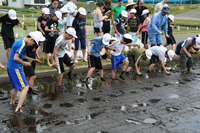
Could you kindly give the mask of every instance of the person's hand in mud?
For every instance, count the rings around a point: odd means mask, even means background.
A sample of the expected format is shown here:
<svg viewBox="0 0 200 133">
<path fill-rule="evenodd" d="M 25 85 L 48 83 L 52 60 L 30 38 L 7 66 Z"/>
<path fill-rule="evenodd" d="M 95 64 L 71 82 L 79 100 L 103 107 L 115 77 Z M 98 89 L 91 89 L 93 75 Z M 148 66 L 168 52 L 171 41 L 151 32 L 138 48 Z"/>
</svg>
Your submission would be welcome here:
<svg viewBox="0 0 200 133">
<path fill-rule="evenodd" d="M 166 74 L 170 75 L 171 73 L 167 71 L 166 70 Z"/>
</svg>

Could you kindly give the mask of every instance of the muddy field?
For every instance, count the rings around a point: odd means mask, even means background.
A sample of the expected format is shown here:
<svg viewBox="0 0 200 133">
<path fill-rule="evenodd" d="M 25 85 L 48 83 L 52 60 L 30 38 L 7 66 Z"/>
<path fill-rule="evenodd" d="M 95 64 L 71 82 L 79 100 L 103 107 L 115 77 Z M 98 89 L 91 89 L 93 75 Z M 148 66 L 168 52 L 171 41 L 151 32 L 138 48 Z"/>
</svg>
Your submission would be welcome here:
<svg viewBox="0 0 200 133">
<path fill-rule="evenodd" d="M 23 113 L 14 113 L 15 106 L 9 106 L 11 83 L 5 83 L 0 85 L 0 132 L 15 132 L 19 133 L 36 132 L 40 133 L 43 132 L 63 132 L 73 133 L 80 132 L 90 133 L 123 132 L 129 133 L 132 132 L 186 132 L 200 132 L 200 87 L 200 71 L 198 62 L 194 66 L 194 67 L 190 73 L 181 74 L 179 67 L 173 62 L 166 68 L 171 71 L 171 75 L 167 75 L 161 71 L 159 66 L 150 73 L 146 73 L 147 67 L 142 67 L 143 76 L 137 76 L 134 71 L 124 76 L 128 79 L 126 81 L 120 79 L 113 81 L 110 78 L 110 70 L 105 70 L 104 74 L 106 81 L 100 82 L 98 72 L 94 73 L 90 79 L 88 84 L 82 83 L 82 81 L 86 75 L 86 73 L 81 73 L 73 74 L 73 81 L 69 82 L 66 75 L 64 78 L 62 83 L 62 87 L 57 87 L 57 75 L 52 75 L 49 77 L 36 80 L 33 93 L 32 95 L 28 94 L 22 108 Z M 117 77 L 121 70 L 118 69 Z M 20 93 L 19 91 L 18 98 Z"/>
</svg>

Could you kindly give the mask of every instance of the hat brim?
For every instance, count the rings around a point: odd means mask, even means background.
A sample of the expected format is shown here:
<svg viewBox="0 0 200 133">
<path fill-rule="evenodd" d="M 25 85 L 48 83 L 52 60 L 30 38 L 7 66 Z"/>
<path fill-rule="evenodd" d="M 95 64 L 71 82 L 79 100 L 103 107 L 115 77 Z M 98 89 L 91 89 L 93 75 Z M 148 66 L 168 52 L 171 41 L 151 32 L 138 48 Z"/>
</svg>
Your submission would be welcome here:
<svg viewBox="0 0 200 133">
<path fill-rule="evenodd" d="M 132 3 L 130 3 L 126 5 L 126 7 L 129 6 L 137 4 L 134 2 Z"/>
<path fill-rule="evenodd" d="M 151 56 L 147 56 L 147 55 L 145 56 L 149 59 L 151 59 Z"/>
<path fill-rule="evenodd" d="M 172 60 L 172 57 L 169 57 L 170 60 Z"/>
<path fill-rule="evenodd" d="M 16 20 L 18 18 L 16 16 L 14 17 L 9 16 L 12 20 Z"/>
<path fill-rule="evenodd" d="M 75 38 L 77 38 L 77 36 L 75 35 L 71 35 Z"/>
<path fill-rule="evenodd" d="M 170 13 L 170 11 L 162 10 L 166 13 Z"/>
<path fill-rule="evenodd" d="M 127 18 L 129 16 L 127 15 L 122 15 L 122 16 Z"/>
<path fill-rule="evenodd" d="M 102 38 L 102 43 L 106 45 L 110 44 L 108 43 L 110 42 L 105 42 Z"/>
<path fill-rule="evenodd" d="M 39 40 L 43 42 L 44 40 L 45 42 L 45 37 L 43 37 Z"/>
<path fill-rule="evenodd" d="M 79 13 L 82 15 L 87 15 L 87 13 Z"/>
</svg>

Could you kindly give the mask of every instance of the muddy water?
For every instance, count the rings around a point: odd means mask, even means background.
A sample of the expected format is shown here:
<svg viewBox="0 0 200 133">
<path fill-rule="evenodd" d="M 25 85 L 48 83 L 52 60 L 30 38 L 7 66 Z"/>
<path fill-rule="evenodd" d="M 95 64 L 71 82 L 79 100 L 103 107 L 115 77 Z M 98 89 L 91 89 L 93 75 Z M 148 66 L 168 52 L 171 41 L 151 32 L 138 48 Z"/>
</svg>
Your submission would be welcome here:
<svg viewBox="0 0 200 133">
<path fill-rule="evenodd" d="M 124 75 L 126 79 L 125 81 L 120 79 L 112 81 L 110 78 L 110 71 L 106 70 L 104 72 L 106 82 L 100 82 L 98 73 L 94 73 L 90 79 L 88 84 L 82 83 L 82 81 L 86 75 L 86 73 L 78 73 L 73 75 L 73 81 L 69 83 L 67 76 L 63 77 L 62 87 L 57 87 L 57 75 L 36 80 L 33 90 L 33 94 L 28 94 L 22 108 L 23 113 L 14 113 L 15 106 L 10 106 L 9 103 L 11 88 L 12 88 L 10 83 L 1 84 L 0 97 L 0 132 L 37 132 L 39 133 L 44 132 L 71 132 L 86 131 L 97 132 L 101 130 L 109 133 L 109 129 L 108 127 L 104 129 L 108 124 L 102 121 L 106 119 L 112 122 L 113 120 L 113 125 L 119 121 L 119 125 L 124 122 L 127 124 L 129 123 L 146 126 L 145 124 L 154 122 L 146 122 L 151 116 L 142 119 L 138 116 L 141 114 L 141 109 L 145 109 L 147 113 L 154 114 L 150 110 L 160 104 L 167 105 L 163 110 L 166 113 L 180 112 L 185 109 L 176 105 L 168 104 L 168 102 L 178 100 L 186 96 L 186 93 L 194 93 L 189 91 L 185 91 L 184 88 L 193 88 L 198 83 L 193 81 L 199 81 L 200 75 L 200 70 L 195 67 L 192 71 L 192 73 L 180 74 L 180 70 L 178 68 L 168 67 L 172 74 L 170 75 L 163 74 L 157 67 L 152 73 L 145 73 L 146 68 L 142 68 L 143 76 L 137 76 L 134 71 L 131 73 Z M 85 127 L 90 127 L 89 123 L 97 124 L 102 126 L 102 128 L 94 128 L 92 125 L 90 129 L 82 128 Z M 18 91 L 16 103 L 18 102 L 20 91 Z M 119 76 L 120 69 L 119 68 L 115 77 Z M 162 119 L 159 117 L 159 123 L 162 123 Z M 190 106 L 189 108 L 199 108 Z M 184 108 L 189 111 L 190 110 L 186 107 Z M 196 127 L 197 124 L 193 126 L 191 127 Z M 132 105 L 138 105 L 133 107 Z M 155 125 L 159 127 L 159 124 Z"/>
</svg>

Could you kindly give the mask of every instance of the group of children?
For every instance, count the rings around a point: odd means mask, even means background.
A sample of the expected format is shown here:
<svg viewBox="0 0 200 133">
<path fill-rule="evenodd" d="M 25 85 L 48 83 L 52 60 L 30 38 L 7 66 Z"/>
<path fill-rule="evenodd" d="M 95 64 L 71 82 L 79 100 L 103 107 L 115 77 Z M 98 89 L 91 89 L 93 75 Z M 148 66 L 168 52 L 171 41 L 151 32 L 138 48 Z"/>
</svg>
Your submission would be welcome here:
<svg viewBox="0 0 200 133">
<path fill-rule="evenodd" d="M 75 62 L 77 62 L 76 55 L 79 48 L 79 40 L 81 43 L 81 47 L 83 54 L 83 60 L 88 62 L 89 70 L 85 79 L 84 82 L 87 82 L 89 78 L 95 69 L 99 70 L 101 81 L 106 81 L 103 77 L 103 67 L 101 61 L 101 52 L 103 48 L 107 51 L 110 50 L 112 68 L 111 75 L 112 80 L 115 80 L 116 69 L 123 63 L 124 64 L 121 72 L 119 76 L 122 80 L 125 80 L 124 73 L 129 73 L 133 67 L 135 68 L 138 75 L 143 75 L 140 71 L 140 60 L 150 59 L 150 65 L 148 71 L 149 73 L 159 60 L 163 69 L 167 74 L 171 74 L 165 69 L 165 59 L 169 58 L 171 61 L 175 54 L 175 50 L 176 42 L 173 36 L 170 24 L 175 18 L 171 15 L 168 16 L 168 34 L 166 47 L 169 43 L 173 45 L 173 50 L 168 50 L 163 46 L 155 46 L 148 49 L 148 34 L 147 30 L 149 25 L 151 22 L 148 9 L 143 10 L 142 14 L 145 19 L 143 24 L 141 27 L 139 19 L 135 15 L 137 10 L 133 9 L 130 10 L 130 17 L 127 21 L 128 13 L 124 9 L 114 23 L 115 37 L 113 37 L 108 33 L 90 40 L 87 45 L 88 51 L 88 61 L 85 56 L 86 48 L 86 40 L 87 36 L 86 21 L 85 15 L 87 14 L 85 9 L 81 7 L 76 12 L 74 15 L 74 19 L 71 28 L 67 26 L 66 18 L 69 12 L 66 8 L 62 8 L 54 13 L 49 20 L 48 17 L 50 13 L 48 8 L 42 8 L 42 14 L 38 19 L 38 31 L 30 32 L 28 36 L 14 42 L 13 26 L 19 23 L 23 26 L 23 24 L 17 19 L 15 10 L 9 10 L 8 14 L 0 18 L 0 22 L 2 22 L 2 37 L 4 41 L 5 49 L 9 49 L 7 70 L 13 89 L 10 103 L 11 105 L 15 104 L 15 100 L 18 90 L 22 88 L 19 101 L 15 111 L 22 112 L 21 107 L 28 91 L 32 90 L 36 78 L 35 71 L 36 63 L 43 63 L 40 61 L 42 47 L 47 58 L 47 64 L 50 66 L 56 67 L 58 72 L 58 85 L 61 86 L 63 76 L 65 71 L 63 63 L 69 67 L 69 71 L 67 74 L 69 80 L 72 80 L 71 75 L 75 65 L 69 54 L 68 45 L 72 39 L 75 41 L 75 48 L 74 52 Z M 193 49 L 200 49 L 200 37 L 196 36 L 181 42 L 176 46 L 181 48 L 178 54 L 180 54 L 181 69 L 182 73 L 187 66 L 189 71 L 192 66 L 192 59 L 190 51 L 194 53 L 197 52 Z M 144 44 L 144 48 L 142 48 L 136 43 L 137 37 L 140 33 L 142 31 L 142 43 Z M 128 60 L 124 55 L 125 46 L 130 48 L 127 54 Z M 97 17 L 95 21 L 99 21 L 98 17 L 99 15 L 98 9 L 96 9 L 96 13 Z M 101 30 L 99 27 L 95 27 L 94 31 Z M 52 58 L 52 62 L 49 61 L 49 57 L 50 53 Z M 9 30 L 5 28 L 9 28 L 10 34 L 4 32 Z M 24 72 L 23 74 L 22 67 L 24 65 Z M 102 20 L 107 19 L 105 16 Z M 0 64 L 0 67 L 5 67 Z M 39 52 L 36 52 L 37 48 Z M 11 23 L 6 23 L 8 21 Z M 27 79 L 26 81 L 25 75 Z"/>
</svg>

